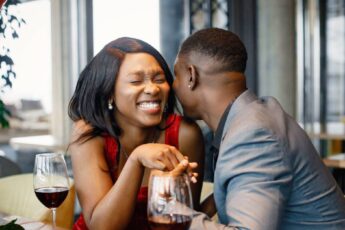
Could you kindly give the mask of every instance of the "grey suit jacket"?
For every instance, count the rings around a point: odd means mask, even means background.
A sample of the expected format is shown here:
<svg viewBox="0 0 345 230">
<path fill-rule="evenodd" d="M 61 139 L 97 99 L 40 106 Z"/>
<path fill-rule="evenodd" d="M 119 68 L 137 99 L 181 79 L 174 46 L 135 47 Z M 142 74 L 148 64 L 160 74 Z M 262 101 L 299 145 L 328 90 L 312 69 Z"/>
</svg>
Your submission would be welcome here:
<svg viewBox="0 0 345 230">
<path fill-rule="evenodd" d="M 322 229 L 345 229 L 345 200 L 343 195 L 329 171 L 322 162 L 316 150 L 306 134 L 294 120 L 283 110 L 278 102 L 273 97 L 257 98 L 252 92 L 247 90 L 236 99 L 229 112 L 223 133 L 221 146 L 215 171 L 214 186 L 214 195 L 218 212 L 219 220 L 222 225 L 214 223 L 207 219 L 204 214 L 196 213 L 190 229 L 231 229 L 235 228 L 242 229 L 264 230 L 277 229 L 311 229 L 315 230 Z"/>
</svg>

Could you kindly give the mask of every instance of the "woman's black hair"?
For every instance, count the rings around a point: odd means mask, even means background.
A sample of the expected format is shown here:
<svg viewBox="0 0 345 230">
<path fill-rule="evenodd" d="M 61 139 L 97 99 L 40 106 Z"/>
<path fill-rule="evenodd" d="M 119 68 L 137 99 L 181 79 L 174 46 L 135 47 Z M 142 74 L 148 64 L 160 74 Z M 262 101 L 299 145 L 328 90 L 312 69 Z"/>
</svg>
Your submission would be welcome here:
<svg viewBox="0 0 345 230">
<path fill-rule="evenodd" d="M 118 139 L 122 131 L 114 119 L 113 111 L 108 109 L 108 100 L 114 97 L 114 87 L 122 61 L 127 53 L 146 53 L 151 55 L 157 60 L 164 72 L 167 81 L 170 87 L 170 91 L 168 97 L 167 107 L 164 113 L 165 117 L 174 112 L 176 101 L 172 87 L 173 77 L 169 68 L 166 62 L 159 52 L 153 47 L 147 43 L 138 39 L 126 37 L 121 37 L 109 43 L 92 59 L 81 73 L 78 80 L 74 93 L 69 103 L 68 114 L 73 121 L 83 120 L 92 126 L 91 130 L 83 134 L 77 141 L 86 141 L 100 135 L 106 133 Z"/>
</svg>

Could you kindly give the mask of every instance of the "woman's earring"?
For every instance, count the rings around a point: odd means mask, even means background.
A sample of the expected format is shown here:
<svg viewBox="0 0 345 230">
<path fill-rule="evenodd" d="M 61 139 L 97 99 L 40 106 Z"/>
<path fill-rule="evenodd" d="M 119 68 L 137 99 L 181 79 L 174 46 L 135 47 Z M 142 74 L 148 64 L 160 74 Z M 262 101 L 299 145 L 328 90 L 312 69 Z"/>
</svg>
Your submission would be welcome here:
<svg viewBox="0 0 345 230">
<path fill-rule="evenodd" d="M 111 110 L 113 109 L 113 106 L 111 102 L 109 100 L 108 105 L 108 109 Z"/>
<path fill-rule="evenodd" d="M 192 86 L 190 85 L 188 85 L 188 87 L 190 90 Z"/>
<path fill-rule="evenodd" d="M 168 109 L 168 105 L 165 105 L 164 108 L 163 113 L 166 113 Z"/>
</svg>

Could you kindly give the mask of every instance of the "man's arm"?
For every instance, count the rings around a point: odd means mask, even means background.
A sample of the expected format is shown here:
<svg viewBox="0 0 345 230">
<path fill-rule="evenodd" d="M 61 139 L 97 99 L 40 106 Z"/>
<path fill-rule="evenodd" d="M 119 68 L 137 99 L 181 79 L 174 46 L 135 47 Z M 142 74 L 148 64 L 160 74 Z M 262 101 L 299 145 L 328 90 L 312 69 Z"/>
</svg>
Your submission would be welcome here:
<svg viewBox="0 0 345 230">
<path fill-rule="evenodd" d="M 240 133 L 237 135 L 225 140 L 222 145 L 217 164 L 215 179 L 215 197 L 218 209 L 219 220 L 227 225 L 222 225 L 211 221 L 205 214 L 199 213 L 195 213 L 193 221 L 190 229 L 242 229 L 263 230 L 278 229 L 280 223 L 286 200 L 289 196 L 292 179 L 289 164 L 285 158 L 284 147 L 269 130 L 259 129 L 255 131 Z"/>
<path fill-rule="evenodd" d="M 251 229 L 260 230 L 278 229 L 282 216 L 286 202 L 289 197 L 292 181 L 292 175 L 288 156 L 283 143 L 279 138 L 275 136 L 271 130 L 261 128 L 250 131 L 241 132 L 233 136 L 227 137 L 222 145 L 217 165 L 216 174 L 217 186 L 215 195 L 220 220 L 228 225 Z"/>
<path fill-rule="evenodd" d="M 209 218 L 206 214 L 199 212 L 195 212 L 193 216 L 193 219 L 190 227 L 189 230 L 239 230 L 239 228 L 223 225 L 215 222 L 210 219 Z M 244 230 L 246 229 L 244 227 L 244 229 L 242 228 Z"/>
</svg>

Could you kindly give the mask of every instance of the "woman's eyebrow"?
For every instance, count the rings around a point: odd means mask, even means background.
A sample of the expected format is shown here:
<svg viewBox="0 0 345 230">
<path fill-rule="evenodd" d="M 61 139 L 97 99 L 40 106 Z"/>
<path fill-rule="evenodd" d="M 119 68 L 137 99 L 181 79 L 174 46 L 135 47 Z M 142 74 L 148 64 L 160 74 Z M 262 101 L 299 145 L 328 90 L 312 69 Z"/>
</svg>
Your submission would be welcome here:
<svg viewBox="0 0 345 230">
<path fill-rule="evenodd" d="M 130 75 L 137 75 L 142 76 L 151 75 L 164 74 L 164 71 L 160 69 L 156 69 L 154 70 L 149 70 L 145 71 L 141 70 L 135 71 L 129 74 Z"/>
</svg>

